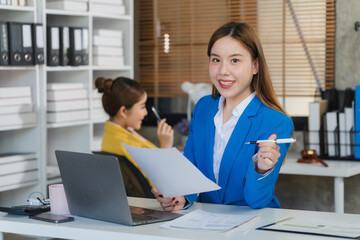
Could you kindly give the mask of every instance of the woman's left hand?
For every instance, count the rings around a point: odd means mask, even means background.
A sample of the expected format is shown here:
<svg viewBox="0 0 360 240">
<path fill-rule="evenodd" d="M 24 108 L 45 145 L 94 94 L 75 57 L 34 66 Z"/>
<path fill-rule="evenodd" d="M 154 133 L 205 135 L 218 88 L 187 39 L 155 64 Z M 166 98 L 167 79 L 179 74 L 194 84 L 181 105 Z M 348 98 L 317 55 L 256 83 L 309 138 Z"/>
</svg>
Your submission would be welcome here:
<svg viewBox="0 0 360 240">
<path fill-rule="evenodd" d="M 281 155 L 279 149 L 280 151 L 280 147 L 275 143 L 269 142 L 262 142 L 257 144 L 260 148 L 258 152 L 257 159 L 257 167 L 256 169 L 259 174 L 264 174 L 268 171 L 274 167 L 278 160 Z M 267 139 L 270 140 L 276 140 L 278 134 L 274 133 Z"/>
</svg>

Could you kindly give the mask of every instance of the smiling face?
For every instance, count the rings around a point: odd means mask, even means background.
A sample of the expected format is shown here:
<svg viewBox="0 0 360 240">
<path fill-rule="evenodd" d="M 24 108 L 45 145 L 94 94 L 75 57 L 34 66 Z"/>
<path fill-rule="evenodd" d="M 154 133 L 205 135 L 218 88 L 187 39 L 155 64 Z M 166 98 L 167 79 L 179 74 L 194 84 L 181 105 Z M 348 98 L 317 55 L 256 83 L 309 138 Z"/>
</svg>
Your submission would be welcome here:
<svg viewBox="0 0 360 240">
<path fill-rule="evenodd" d="M 130 108 L 129 110 L 125 110 L 125 115 L 124 121 L 122 127 L 126 128 L 130 127 L 136 129 L 134 130 L 139 130 L 141 127 L 143 118 L 148 114 L 146 107 L 147 94 L 145 92 L 143 96 L 143 97 Z"/>
<path fill-rule="evenodd" d="M 225 98 L 227 103 L 231 102 L 237 105 L 252 93 L 250 85 L 254 74 L 257 74 L 258 69 L 257 61 L 253 61 L 250 54 L 239 41 L 229 36 L 225 36 L 216 41 L 211 49 L 209 67 L 209 74 L 212 82 L 220 94 Z"/>
</svg>

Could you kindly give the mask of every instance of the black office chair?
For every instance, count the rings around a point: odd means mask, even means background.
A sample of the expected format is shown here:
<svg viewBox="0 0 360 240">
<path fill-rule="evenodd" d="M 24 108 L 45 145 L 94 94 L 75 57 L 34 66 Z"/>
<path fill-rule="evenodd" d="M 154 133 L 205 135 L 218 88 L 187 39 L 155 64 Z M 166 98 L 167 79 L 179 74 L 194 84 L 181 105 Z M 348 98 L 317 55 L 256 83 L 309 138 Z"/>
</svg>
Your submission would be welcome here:
<svg viewBox="0 0 360 240">
<path fill-rule="evenodd" d="M 96 154 L 107 155 L 108 155 L 117 157 L 119 162 L 120 168 L 122 175 L 127 195 L 127 196 L 131 197 L 154 198 L 155 198 L 151 191 L 151 187 L 148 181 L 147 180 L 138 168 L 125 157 L 117 154 L 107 152 L 97 151 L 92 153 Z"/>
</svg>

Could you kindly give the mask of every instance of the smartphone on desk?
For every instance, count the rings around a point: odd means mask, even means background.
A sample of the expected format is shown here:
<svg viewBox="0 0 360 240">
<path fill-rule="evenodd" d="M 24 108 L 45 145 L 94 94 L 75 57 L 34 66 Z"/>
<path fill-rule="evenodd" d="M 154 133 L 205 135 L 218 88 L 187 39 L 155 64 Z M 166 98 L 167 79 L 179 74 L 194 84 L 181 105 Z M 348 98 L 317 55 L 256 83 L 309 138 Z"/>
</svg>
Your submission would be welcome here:
<svg viewBox="0 0 360 240">
<path fill-rule="evenodd" d="M 48 213 L 41 213 L 41 214 L 29 216 L 29 218 L 44 221 L 54 223 L 60 223 L 74 221 L 74 217 L 67 216 L 63 215 L 59 215 Z"/>
</svg>

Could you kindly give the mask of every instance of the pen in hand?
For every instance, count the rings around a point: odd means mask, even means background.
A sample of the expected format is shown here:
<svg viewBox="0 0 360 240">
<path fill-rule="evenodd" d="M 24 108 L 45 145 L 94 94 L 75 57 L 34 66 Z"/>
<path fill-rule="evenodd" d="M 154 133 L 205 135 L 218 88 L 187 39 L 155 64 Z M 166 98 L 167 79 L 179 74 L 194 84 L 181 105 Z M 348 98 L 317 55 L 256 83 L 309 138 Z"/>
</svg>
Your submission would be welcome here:
<svg viewBox="0 0 360 240">
<path fill-rule="evenodd" d="M 157 120 L 157 121 L 161 121 L 161 119 L 157 111 L 153 105 L 151 108 Z"/>
<path fill-rule="evenodd" d="M 296 139 L 294 138 L 286 138 L 284 139 L 268 140 L 261 140 L 253 141 L 245 142 L 245 144 L 253 144 L 265 142 L 271 142 L 279 144 L 284 143 L 292 143 L 296 142 Z"/>
</svg>

